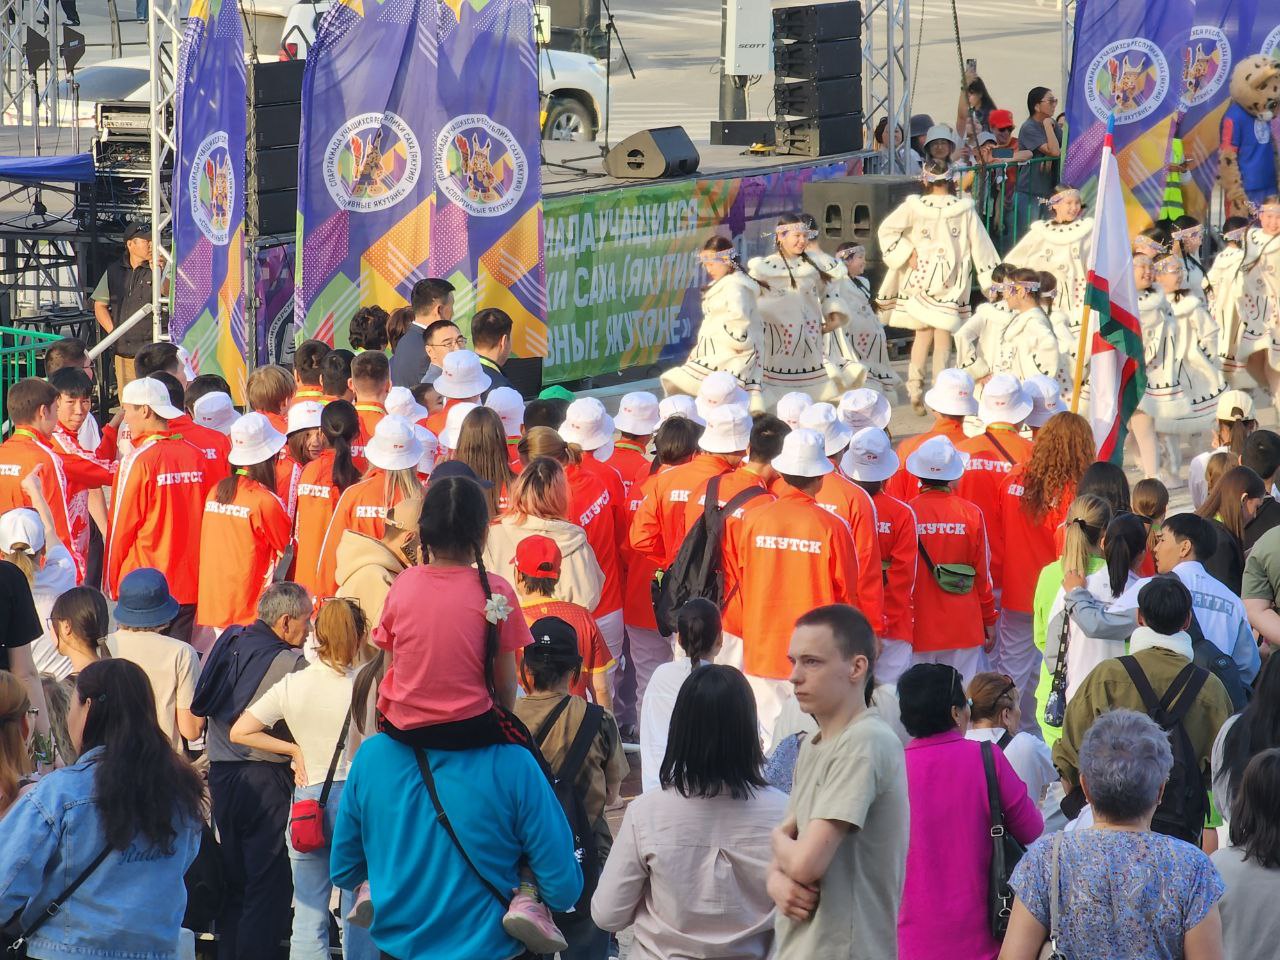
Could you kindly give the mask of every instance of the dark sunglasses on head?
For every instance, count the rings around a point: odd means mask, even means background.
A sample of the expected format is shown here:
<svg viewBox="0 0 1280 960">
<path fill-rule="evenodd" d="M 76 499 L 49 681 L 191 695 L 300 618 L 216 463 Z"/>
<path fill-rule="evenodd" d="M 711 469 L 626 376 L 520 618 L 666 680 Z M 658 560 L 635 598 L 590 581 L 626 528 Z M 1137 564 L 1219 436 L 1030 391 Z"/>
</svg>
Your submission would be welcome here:
<svg viewBox="0 0 1280 960">
<path fill-rule="evenodd" d="M 1014 128 L 1012 126 L 1008 127 L 1004 127 L 996 128 L 997 132 L 1012 133 Z"/>
</svg>

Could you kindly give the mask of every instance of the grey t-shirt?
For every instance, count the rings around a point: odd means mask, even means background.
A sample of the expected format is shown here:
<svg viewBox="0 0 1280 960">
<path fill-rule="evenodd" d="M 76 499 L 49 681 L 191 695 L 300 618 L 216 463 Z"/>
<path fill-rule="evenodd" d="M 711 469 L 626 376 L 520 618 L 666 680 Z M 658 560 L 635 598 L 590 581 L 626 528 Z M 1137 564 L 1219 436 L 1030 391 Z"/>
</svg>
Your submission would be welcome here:
<svg viewBox="0 0 1280 960">
<path fill-rule="evenodd" d="M 1222 919 L 1224 955 L 1232 960 L 1272 960 L 1276 954 L 1276 943 L 1280 941 L 1280 912 L 1274 908 L 1280 894 L 1280 870 L 1263 868 L 1254 860 L 1244 860 L 1241 849 L 1236 847 L 1224 847 L 1210 855 L 1211 862 L 1218 869 L 1226 889 L 1218 904 Z"/>
<path fill-rule="evenodd" d="M 821 899 L 809 921 L 798 924 L 779 914 L 776 921 L 776 960 L 894 960 L 898 957 L 897 919 L 902 896 L 909 831 L 907 786 L 903 745 L 874 707 L 867 709 L 829 742 L 820 733 L 806 740 L 800 750 L 789 807 L 802 833 L 811 820 L 826 819 L 851 825 L 821 881 Z"/>
<path fill-rule="evenodd" d="M 1017 179 L 1017 192 L 1039 197 L 1047 197 L 1051 195 L 1057 180 L 1057 163 L 1043 162 L 1045 155 L 1040 150 L 1048 141 L 1042 121 L 1029 117 L 1021 126 L 1018 138 L 1018 149 L 1032 151 L 1034 159 L 1043 161 L 1031 164 L 1025 169 L 1019 171 Z M 1061 132 L 1055 124 L 1055 139 L 1061 145 Z"/>
<path fill-rule="evenodd" d="M 210 718 L 206 736 L 206 747 L 210 762 L 237 762 L 249 760 L 279 763 L 290 763 L 290 757 L 258 750 L 233 743 L 229 736 L 230 727 Z M 281 652 L 274 658 L 249 703 L 256 701 L 279 680 L 289 673 L 306 668 L 307 664 L 304 654 L 299 648 Z M 290 742 L 294 740 L 286 724 L 280 722 L 266 731 L 271 735 Z"/>
</svg>

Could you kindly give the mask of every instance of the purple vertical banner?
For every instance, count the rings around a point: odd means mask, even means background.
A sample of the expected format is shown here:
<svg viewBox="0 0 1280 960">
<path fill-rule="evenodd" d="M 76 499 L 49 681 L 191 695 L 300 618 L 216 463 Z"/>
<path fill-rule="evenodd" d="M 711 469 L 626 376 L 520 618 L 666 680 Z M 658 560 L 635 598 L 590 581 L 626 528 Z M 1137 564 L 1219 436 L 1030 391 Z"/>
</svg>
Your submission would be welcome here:
<svg viewBox="0 0 1280 960">
<path fill-rule="evenodd" d="M 244 268 L 244 201 L 246 142 L 246 88 L 242 21 L 238 6 L 228 0 L 197 0 L 192 4 L 180 56 L 177 84 L 176 159 L 173 187 L 173 227 L 175 272 L 174 307 L 169 330 L 173 341 L 188 349 L 198 372 L 222 374 L 231 386 L 236 400 L 243 403 L 246 377 L 246 350 Z"/>
<path fill-rule="evenodd" d="M 541 185 L 537 50 L 534 42 L 532 5 L 526 0 L 439 0 L 438 130 L 435 142 L 436 205 L 431 222 L 430 260 L 433 273 L 454 283 L 456 316 L 465 321 L 479 308 L 501 308 L 513 318 L 512 349 L 519 358 L 548 355 Z"/>
<path fill-rule="evenodd" d="M 257 356 L 260 364 L 291 364 L 295 350 L 294 283 L 295 243 L 289 243 L 257 249 L 255 253 L 255 284 Z"/>
<path fill-rule="evenodd" d="M 351 317 L 363 306 L 376 304 L 390 311 L 407 303 L 414 283 L 425 275 L 433 189 L 432 152 L 436 137 L 437 0 L 385 0 L 377 3 L 343 0 L 325 13 L 306 62 L 302 100 L 302 123 L 299 149 L 296 318 L 302 335 L 345 346 Z M 480 75 L 465 78 L 465 84 L 487 89 L 490 78 Z"/>
<path fill-rule="evenodd" d="M 1080 187 L 1088 198 L 1095 194 L 1108 115 L 1115 112 L 1114 146 L 1131 227 L 1146 226 L 1161 206 L 1171 129 L 1180 109 L 1180 67 L 1186 40 L 1193 23 L 1194 0 L 1078 0 L 1072 68 L 1067 97 L 1067 115 L 1070 137 L 1062 174 L 1065 182 Z"/>
</svg>

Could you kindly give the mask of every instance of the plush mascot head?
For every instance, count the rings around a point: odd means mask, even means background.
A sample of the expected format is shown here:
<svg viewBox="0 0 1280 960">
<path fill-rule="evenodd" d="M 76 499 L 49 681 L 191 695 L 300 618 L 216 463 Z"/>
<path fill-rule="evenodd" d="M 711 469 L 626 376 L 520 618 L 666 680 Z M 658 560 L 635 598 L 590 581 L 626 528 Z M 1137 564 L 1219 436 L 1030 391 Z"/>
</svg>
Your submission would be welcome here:
<svg viewBox="0 0 1280 960">
<path fill-rule="evenodd" d="M 1254 118 L 1269 121 L 1273 119 L 1280 104 L 1280 62 L 1266 55 L 1254 55 L 1240 61 L 1231 72 L 1230 93 L 1232 99 Z"/>
</svg>

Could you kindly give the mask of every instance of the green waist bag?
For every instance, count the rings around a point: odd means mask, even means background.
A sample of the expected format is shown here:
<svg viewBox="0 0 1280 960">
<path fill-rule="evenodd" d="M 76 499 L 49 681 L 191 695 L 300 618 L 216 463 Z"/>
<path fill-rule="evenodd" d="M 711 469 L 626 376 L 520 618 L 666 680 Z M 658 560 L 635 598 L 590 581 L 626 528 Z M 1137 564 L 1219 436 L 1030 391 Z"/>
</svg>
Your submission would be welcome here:
<svg viewBox="0 0 1280 960">
<path fill-rule="evenodd" d="M 918 542 L 919 551 L 936 582 L 944 592 L 959 595 L 967 594 L 972 591 L 976 577 L 976 569 L 973 565 L 958 563 L 947 563 L 935 564 L 929 556 L 922 542 Z"/>
</svg>

